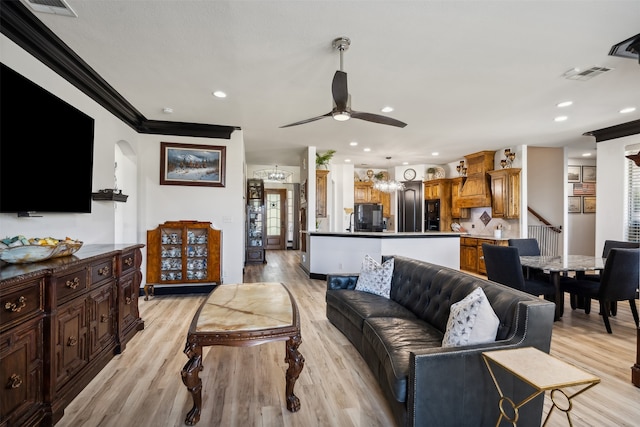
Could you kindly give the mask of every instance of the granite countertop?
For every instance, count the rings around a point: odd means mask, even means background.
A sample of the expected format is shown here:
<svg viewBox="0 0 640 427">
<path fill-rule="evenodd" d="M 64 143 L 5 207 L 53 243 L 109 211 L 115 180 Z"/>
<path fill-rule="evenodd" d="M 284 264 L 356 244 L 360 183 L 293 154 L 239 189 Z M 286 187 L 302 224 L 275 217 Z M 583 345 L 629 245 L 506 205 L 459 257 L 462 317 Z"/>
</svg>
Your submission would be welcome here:
<svg viewBox="0 0 640 427">
<path fill-rule="evenodd" d="M 461 237 L 468 237 L 472 238 L 485 239 L 501 241 L 506 241 L 510 239 L 512 237 L 508 237 L 502 236 L 504 237 L 497 238 L 492 234 L 479 234 L 465 233 L 461 233 Z"/>
</svg>

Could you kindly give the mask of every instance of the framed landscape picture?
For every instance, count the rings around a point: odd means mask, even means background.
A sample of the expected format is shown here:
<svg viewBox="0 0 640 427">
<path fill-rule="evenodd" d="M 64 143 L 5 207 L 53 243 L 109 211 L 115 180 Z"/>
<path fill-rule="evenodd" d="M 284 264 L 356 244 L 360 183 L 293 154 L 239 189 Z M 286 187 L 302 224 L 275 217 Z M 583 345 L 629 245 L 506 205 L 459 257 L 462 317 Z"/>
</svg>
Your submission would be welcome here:
<svg viewBox="0 0 640 427">
<path fill-rule="evenodd" d="M 595 213 L 596 211 L 596 197 L 592 196 L 584 196 L 583 199 L 583 213 Z"/>
<path fill-rule="evenodd" d="M 581 197 L 579 196 L 568 196 L 568 213 L 580 213 L 581 211 Z"/>
<path fill-rule="evenodd" d="M 161 152 L 160 185 L 177 185 L 221 187 L 225 187 L 226 146 L 215 146 L 161 142 Z"/>
<path fill-rule="evenodd" d="M 569 165 L 568 168 L 567 178 L 568 182 L 581 182 L 581 166 L 575 166 Z"/>
<path fill-rule="evenodd" d="M 595 183 L 596 181 L 596 166 L 582 166 L 582 182 L 589 183 Z"/>
</svg>

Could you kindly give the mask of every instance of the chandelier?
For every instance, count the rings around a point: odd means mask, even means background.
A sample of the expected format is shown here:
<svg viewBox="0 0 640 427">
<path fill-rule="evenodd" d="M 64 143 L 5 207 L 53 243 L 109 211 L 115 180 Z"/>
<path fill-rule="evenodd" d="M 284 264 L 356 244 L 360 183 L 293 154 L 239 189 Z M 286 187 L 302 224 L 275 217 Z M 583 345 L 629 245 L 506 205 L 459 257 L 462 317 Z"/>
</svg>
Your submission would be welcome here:
<svg viewBox="0 0 640 427">
<path fill-rule="evenodd" d="M 266 169 L 258 170 L 253 172 L 254 177 L 262 179 L 265 181 L 278 182 L 288 182 L 290 177 L 291 177 L 292 173 L 287 171 L 279 170 L 277 164 L 274 169 Z"/>
<path fill-rule="evenodd" d="M 389 179 L 387 172 L 381 174 L 382 178 L 376 178 L 372 181 L 374 181 L 373 188 L 379 191 L 386 193 L 392 193 L 397 191 L 401 191 L 405 189 L 405 185 L 401 182 Z M 388 162 L 392 157 L 386 157 Z"/>
</svg>

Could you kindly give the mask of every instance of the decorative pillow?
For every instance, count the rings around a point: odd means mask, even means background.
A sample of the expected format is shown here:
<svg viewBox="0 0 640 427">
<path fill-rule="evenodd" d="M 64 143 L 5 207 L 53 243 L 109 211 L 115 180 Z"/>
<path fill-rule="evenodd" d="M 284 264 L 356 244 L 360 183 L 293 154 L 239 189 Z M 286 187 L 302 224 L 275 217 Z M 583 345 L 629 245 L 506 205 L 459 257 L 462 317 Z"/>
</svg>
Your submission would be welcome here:
<svg viewBox="0 0 640 427">
<path fill-rule="evenodd" d="M 363 260 L 360 274 L 357 281 L 355 289 L 361 291 L 367 292 L 389 298 L 390 294 L 390 289 L 394 266 L 394 259 L 392 258 L 383 263 L 382 265 L 367 254 Z"/>
<path fill-rule="evenodd" d="M 482 288 L 478 287 L 466 297 L 462 300 L 456 303 L 452 304 L 445 333 L 442 344 L 443 347 L 454 347 L 468 345 L 487 343 L 495 341 L 499 324 L 499 320 L 492 308 Z"/>
</svg>

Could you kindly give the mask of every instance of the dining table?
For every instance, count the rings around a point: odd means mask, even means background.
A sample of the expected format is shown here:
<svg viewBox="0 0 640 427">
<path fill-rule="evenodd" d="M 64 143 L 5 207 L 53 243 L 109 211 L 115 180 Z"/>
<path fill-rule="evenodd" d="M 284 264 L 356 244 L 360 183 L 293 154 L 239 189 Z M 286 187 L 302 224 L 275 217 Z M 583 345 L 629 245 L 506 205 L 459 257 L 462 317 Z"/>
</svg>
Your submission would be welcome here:
<svg viewBox="0 0 640 427">
<path fill-rule="evenodd" d="M 564 293 L 560 286 L 561 276 L 574 273 L 576 278 L 580 279 L 586 271 L 603 271 L 606 259 L 601 257 L 581 255 L 562 255 L 560 256 L 520 256 L 521 265 L 528 270 L 541 270 L 549 273 L 551 281 L 555 288 L 555 320 L 560 320 L 563 314 L 564 308 Z"/>
</svg>

